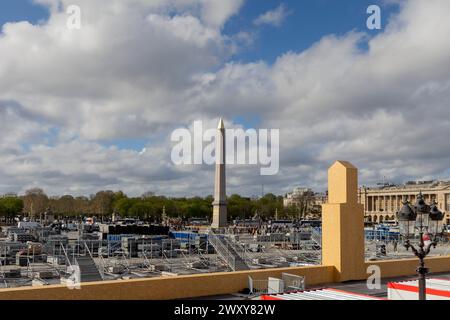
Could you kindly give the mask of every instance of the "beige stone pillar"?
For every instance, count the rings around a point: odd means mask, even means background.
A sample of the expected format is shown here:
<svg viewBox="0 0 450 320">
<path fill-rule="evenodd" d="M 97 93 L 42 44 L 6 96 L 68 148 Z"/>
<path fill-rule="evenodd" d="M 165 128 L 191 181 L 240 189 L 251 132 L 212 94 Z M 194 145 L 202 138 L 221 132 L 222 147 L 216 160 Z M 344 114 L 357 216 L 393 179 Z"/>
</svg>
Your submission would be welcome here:
<svg viewBox="0 0 450 320">
<path fill-rule="evenodd" d="M 357 170 L 353 165 L 345 161 L 338 161 L 330 167 L 328 174 L 328 183 L 329 203 L 323 205 L 322 216 L 322 265 L 335 266 L 335 281 L 357 280 L 366 278 L 364 261 L 364 207 L 358 203 L 357 198 L 358 175 Z"/>
</svg>

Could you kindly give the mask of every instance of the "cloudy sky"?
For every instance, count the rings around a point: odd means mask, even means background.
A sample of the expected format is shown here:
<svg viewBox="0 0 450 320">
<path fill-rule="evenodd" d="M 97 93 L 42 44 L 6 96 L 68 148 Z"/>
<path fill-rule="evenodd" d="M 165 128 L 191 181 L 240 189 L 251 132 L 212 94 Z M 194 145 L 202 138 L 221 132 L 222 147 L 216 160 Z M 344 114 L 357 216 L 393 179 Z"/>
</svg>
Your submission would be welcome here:
<svg viewBox="0 0 450 320">
<path fill-rule="evenodd" d="M 344 0 L 340 1 L 310 0 L 37 0 L 5 0 L 0 3 L 0 193 L 21 192 L 32 187 L 42 187 L 50 195 L 87 195 L 101 189 L 122 190 L 130 195 L 139 195 L 148 190 L 167 195 L 205 195 L 213 193 L 213 166 L 174 166 L 171 161 L 171 131 L 181 127 L 191 127 L 194 120 L 201 120 L 214 127 L 222 115 L 228 127 L 280 129 L 280 171 L 278 175 L 261 177 L 257 166 L 229 166 L 228 193 L 260 194 L 262 183 L 266 192 L 283 193 L 297 186 L 310 186 L 323 191 L 326 187 L 326 168 L 337 159 L 349 160 L 360 169 L 360 184 L 372 185 L 385 178 L 393 182 L 422 179 L 450 179 L 450 0 Z M 366 29 L 367 7 L 371 4 L 380 5 L 382 12 L 382 30 Z M 81 8 L 81 30 L 67 29 L 67 7 L 74 4 Z"/>
</svg>

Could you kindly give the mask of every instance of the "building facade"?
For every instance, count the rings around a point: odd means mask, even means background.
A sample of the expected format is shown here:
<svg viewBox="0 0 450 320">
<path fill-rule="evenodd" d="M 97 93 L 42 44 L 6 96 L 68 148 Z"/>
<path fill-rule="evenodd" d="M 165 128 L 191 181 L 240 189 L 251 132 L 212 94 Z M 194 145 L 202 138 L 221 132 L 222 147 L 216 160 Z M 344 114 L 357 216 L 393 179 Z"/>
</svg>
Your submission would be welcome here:
<svg viewBox="0 0 450 320">
<path fill-rule="evenodd" d="M 407 200 L 414 205 L 417 196 L 421 191 L 427 204 L 435 200 L 438 204 L 438 209 L 445 213 L 444 223 L 450 226 L 450 181 L 415 181 L 400 185 L 384 185 L 379 187 L 371 188 L 363 186 L 359 188 L 358 197 L 360 203 L 364 205 L 365 217 L 365 222 L 382 222 L 386 220 L 396 220 L 396 213 L 401 209 L 403 200 Z"/>
<path fill-rule="evenodd" d="M 315 195 L 312 189 L 304 187 L 295 187 L 292 192 L 289 193 L 284 196 L 283 201 L 284 207 L 287 207 L 293 205 L 298 205 L 300 201 L 300 199 L 307 198 L 305 197 L 311 198 Z"/>
<path fill-rule="evenodd" d="M 304 207 L 306 211 L 317 212 L 321 212 L 321 208 L 322 204 L 326 203 L 327 196 L 323 193 L 315 193 L 312 189 L 303 187 L 298 187 L 293 189 L 293 191 L 285 195 L 283 199 L 283 203 L 284 207 L 295 206 L 300 207 Z"/>
</svg>

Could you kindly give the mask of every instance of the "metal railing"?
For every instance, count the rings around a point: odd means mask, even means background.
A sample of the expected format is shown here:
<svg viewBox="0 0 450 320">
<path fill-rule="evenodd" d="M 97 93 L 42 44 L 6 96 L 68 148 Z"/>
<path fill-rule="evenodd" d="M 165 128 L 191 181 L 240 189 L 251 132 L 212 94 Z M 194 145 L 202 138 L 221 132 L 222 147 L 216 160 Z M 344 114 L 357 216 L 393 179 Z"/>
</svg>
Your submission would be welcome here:
<svg viewBox="0 0 450 320">
<path fill-rule="evenodd" d="M 29 278 L 33 279 L 34 275 L 33 270 L 32 263 L 31 263 L 29 255 L 27 255 L 27 274 Z"/>
<path fill-rule="evenodd" d="M 269 285 L 268 284 L 268 280 L 256 280 L 249 276 L 248 278 L 249 284 L 249 290 L 250 294 L 254 295 L 258 295 L 267 294 Z"/>
<path fill-rule="evenodd" d="M 72 265 L 70 259 L 64 246 L 60 241 L 60 248 L 61 248 L 69 267 L 72 268 Z"/>
<path fill-rule="evenodd" d="M 248 278 L 249 282 L 249 290 L 250 294 L 255 295 L 270 294 L 285 293 L 305 290 L 305 277 L 301 276 L 294 275 L 286 273 L 282 273 L 282 279 L 271 278 L 276 281 L 276 285 L 271 284 L 271 280 L 260 279 L 256 280 L 249 276 Z"/>
<path fill-rule="evenodd" d="M 322 236 L 321 232 L 320 232 L 314 228 L 311 228 L 311 239 L 315 242 L 320 246 L 322 245 Z"/>
<path fill-rule="evenodd" d="M 144 250 L 141 252 L 141 256 L 144 260 L 143 266 L 144 265 L 150 272 L 151 270 L 151 263 L 147 256 L 147 254 L 146 250 Z"/>
<path fill-rule="evenodd" d="M 106 261 L 104 259 L 102 254 L 100 254 L 98 255 L 99 259 L 99 270 L 102 277 L 104 280 L 105 275 L 106 265 Z"/>
<path fill-rule="evenodd" d="M 247 261 L 251 261 L 251 259 L 248 255 L 245 249 L 246 248 L 242 246 L 234 240 L 233 240 L 229 238 L 225 238 L 225 240 L 226 244 L 232 248 L 242 260 Z"/>
<path fill-rule="evenodd" d="M 284 283 L 284 292 L 300 291 L 305 290 L 306 286 L 305 285 L 305 277 L 303 276 L 299 276 L 291 274 L 286 273 L 282 273 L 282 279 Z"/>
<path fill-rule="evenodd" d="M 236 267 L 236 261 L 234 256 L 227 247 L 217 235 L 211 230 L 208 233 L 208 240 L 213 246 L 217 253 L 218 254 L 222 257 L 230 268 L 234 271 L 235 271 Z"/>
</svg>

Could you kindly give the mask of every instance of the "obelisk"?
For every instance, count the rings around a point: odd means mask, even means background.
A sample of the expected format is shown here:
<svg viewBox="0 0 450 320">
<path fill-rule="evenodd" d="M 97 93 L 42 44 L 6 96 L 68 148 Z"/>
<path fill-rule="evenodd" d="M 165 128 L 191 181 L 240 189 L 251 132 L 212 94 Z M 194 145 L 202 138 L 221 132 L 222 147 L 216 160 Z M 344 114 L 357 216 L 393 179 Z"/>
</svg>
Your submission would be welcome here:
<svg viewBox="0 0 450 320">
<path fill-rule="evenodd" d="M 215 152 L 216 156 L 215 181 L 215 187 L 213 207 L 213 221 L 211 227 L 214 228 L 221 228 L 227 226 L 227 212 L 226 189 L 226 182 L 225 161 L 226 157 L 225 138 L 225 129 L 223 119 L 220 119 L 216 138 L 216 148 Z"/>
</svg>

